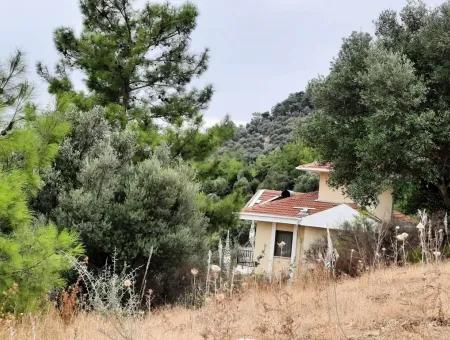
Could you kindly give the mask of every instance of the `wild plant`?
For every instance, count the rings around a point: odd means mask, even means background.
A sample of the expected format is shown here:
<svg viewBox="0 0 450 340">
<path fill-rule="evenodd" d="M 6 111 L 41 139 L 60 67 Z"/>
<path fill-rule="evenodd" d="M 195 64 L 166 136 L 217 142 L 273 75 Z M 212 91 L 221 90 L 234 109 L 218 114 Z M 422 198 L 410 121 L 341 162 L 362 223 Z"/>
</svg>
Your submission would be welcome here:
<svg viewBox="0 0 450 340">
<path fill-rule="evenodd" d="M 223 268 L 223 247 L 221 238 L 219 238 L 218 251 L 218 259 L 219 267 Z"/>
<path fill-rule="evenodd" d="M 441 258 L 442 253 L 444 249 L 444 240 L 447 235 L 448 230 L 447 223 L 447 214 L 445 214 L 443 221 L 443 228 L 440 227 L 440 224 L 436 223 L 433 226 L 432 219 L 428 218 L 427 212 L 423 210 L 419 210 L 418 214 L 420 218 L 420 222 L 416 227 L 419 233 L 420 244 L 421 248 L 421 257 L 422 263 L 428 263 L 432 262 L 437 261 Z"/>
<path fill-rule="evenodd" d="M 423 267 L 423 289 L 424 297 L 422 309 L 426 317 L 430 318 L 434 321 L 443 324 L 445 319 L 442 300 L 441 273 L 439 263 L 442 255 L 441 250 L 443 245 L 444 237 L 447 227 L 447 214 L 445 214 L 443 224 L 445 229 L 439 228 L 439 225 L 433 226 L 432 219 L 429 219 L 425 210 L 419 211 L 420 221 L 416 228 L 418 229 L 420 238 L 422 263 L 432 264 L 432 267 L 426 266 Z"/>
<path fill-rule="evenodd" d="M 400 229 L 400 226 L 396 226 L 395 229 L 395 236 L 393 244 L 394 260 L 394 265 L 397 265 L 398 263 L 398 257 L 399 253 L 398 242 L 399 241 L 398 238 L 399 234 L 398 233 Z"/>
<path fill-rule="evenodd" d="M 236 313 L 236 301 L 225 300 L 225 294 L 219 293 L 215 297 L 210 303 L 207 303 L 200 318 L 200 323 L 202 327 L 200 334 L 203 339 L 233 339 L 237 329 L 236 320 L 237 322 L 238 313 Z"/>
<path fill-rule="evenodd" d="M 210 293 L 210 276 L 211 268 L 212 252 L 210 249 L 208 252 L 207 265 L 206 285 L 205 283 L 206 288 L 205 297 Z"/>
<path fill-rule="evenodd" d="M 382 263 L 385 267 L 386 264 L 387 258 L 386 252 L 388 250 L 384 247 L 382 247 L 382 256 L 381 254 L 382 259 Z"/>
<path fill-rule="evenodd" d="M 287 339 L 298 339 L 298 330 L 301 325 L 300 313 L 298 307 L 298 302 L 293 300 L 293 295 L 288 291 L 271 290 L 272 294 L 275 300 L 273 304 L 269 304 L 263 301 L 258 303 L 259 309 L 259 320 L 254 330 L 263 338 L 278 339 L 276 338 Z"/>
<path fill-rule="evenodd" d="M 219 237 L 218 252 L 218 260 L 219 266 L 222 270 L 223 268 L 223 248 L 222 239 L 220 238 Z M 221 287 L 222 283 L 222 278 L 220 274 L 219 279 L 219 284 Z"/>
<path fill-rule="evenodd" d="M 78 295 L 81 291 L 80 282 L 80 278 L 74 285 L 68 289 L 63 291 L 59 294 L 58 301 L 58 308 L 61 318 L 66 325 L 71 323 L 77 314 L 79 310 L 78 301 Z"/>
<path fill-rule="evenodd" d="M 277 242 L 277 247 L 280 248 L 280 253 L 282 257 L 284 253 L 283 254 L 283 250 L 286 245 L 287 244 L 283 241 L 282 241 L 278 243 Z"/>
<path fill-rule="evenodd" d="M 223 256 L 223 263 L 227 278 L 229 278 L 231 266 L 231 249 L 230 234 L 228 229 Z"/>
<path fill-rule="evenodd" d="M 325 262 L 326 269 L 327 267 L 334 278 L 335 276 L 335 265 L 339 255 L 337 251 L 334 247 L 331 238 L 330 232 L 328 228 L 327 229 L 327 249 L 325 258 Z"/>
<path fill-rule="evenodd" d="M 435 263 L 423 267 L 423 298 L 421 306 L 420 305 L 422 311 L 427 319 L 438 323 L 442 325 L 446 321 L 445 316 L 443 303 L 442 298 L 442 287 L 441 280 L 442 272 L 441 274 L 440 264 L 437 262 L 440 254 L 437 254 Z"/>
<path fill-rule="evenodd" d="M 349 265 L 349 269 L 348 271 L 350 274 L 352 266 L 353 255 L 355 251 L 352 247 L 350 250 L 350 256 Z"/>
<path fill-rule="evenodd" d="M 128 265 L 124 264 L 120 273 L 117 269 L 117 262 L 115 254 L 110 264 L 106 263 L 104 267 L 97 273 L 88 269 L 87 260 L 83 261 L 73 261 L 74 267 L 77 271 L 80 279 L 84 284 L 86 291 L 84 304 L 86 309 L 92 310 L 104 314 L 113 314 L 126 316 L 137 315 L 140 305 L 140 297 L 136 290 L 136 273 L 139 268 L 129 271 Z"/>
<path fill-rule="evenodd" d="M 255 242 L 256 231 L 255 228 L 255 224 L 256 223 L 252 222 L 249 232 L 249 241 L 250 245 L 254 250 Z"/>
<path fill-rule="evenodd" d="M 218 289 L 217 284 L 217 280 L 219 277 L 221 272 L 221 268 L 217 265 L 213 264 L 212 266 L 211 264 L 211 269 L 214 280 L 214 295 L 217 295 Z"/>
<path fill-rule="evenodd" d="M 407 262 L 406 257 L 405 243 L 409 235 L 408 233 L 404 232 L 400 234 L 397 234 L 396 236 L 396 240 L 397 240 L 403 243 L 401 243 L 401 247 L 402 259 L 403 265 L 406 265 Z"/>
<path fill-rule="evenodd" d="M 443 222 L 444 226 L 444 230 L 447 241 L 447 247 L 450 251 L 450 238 L 448 226 L 448 214 L 446 211 Z"/>
<path fill-rule="evenodd" d="M 385 248 L 383 248 L 383 244 L 388 232 L 388 225 L 385 223 L 381 223 L 376 225 L 375 230 L 375 245 L 373 261 L 372 266 L 375 267 L 380 267 L 380 263 L 384 263 Z M 380 255 L 381 251 L 383 251 L 383 257 Z"/>
<path fill-rule="evenodd" d="M 154 247 L 152 246 L 149 252 L 149 254 L 146 265 L 143 278 L 142 279 L 139 297 L 140 295 L 140 302 L 142 303 L 144 296 L 147 283 L 147 277 L 148 271 L 153 253 Z M 150 304 L 152 296 L 149 289 L 148 291 L 147 289 L 147 293 L 145 296 L 146 300 L 147 310 L 150 310 Z"/>
<path fill-rule="evenodd" d="M 205 301 L 206 292 L 204 289 L 205 287 L 201 285 L 201 282 L 197 279 L 199 275 L 199 270 L 196 268 L 191 268 L 190 272 L 192 277 L 192 284 L 191 288 L 186 291 L 184 295 L 180 299 L 180 304 L 187 308 L 199 308 L 203 306 Z"/>
</svg>

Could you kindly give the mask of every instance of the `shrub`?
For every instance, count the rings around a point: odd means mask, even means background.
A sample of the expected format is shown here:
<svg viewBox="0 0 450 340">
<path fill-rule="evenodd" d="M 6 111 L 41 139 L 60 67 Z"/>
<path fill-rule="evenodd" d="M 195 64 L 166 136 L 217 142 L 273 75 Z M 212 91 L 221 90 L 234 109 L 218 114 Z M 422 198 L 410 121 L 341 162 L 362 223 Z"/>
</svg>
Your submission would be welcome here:
<svg viewBox="0 0 450 340">
<path fill-rule="evenodd" d="M 152 154 L 140 148 L 135 135 L 130 129 L 118 130 L 108 125 L 104 117 L 104 109 L 98 107 L 88 112 L 80 112 L 72 117 L 74 132 L 64 142 L 51 176 L 61 177 L 56 183 L 64 184 L 51 192 L 57 192 L 58 207 L 45 213 L 60 224 L 69 226 L 78 232 L 85 246 L 92 265 L 100 267 L 117 252 L 118 263 L 127 263 L 134 268 L 142 267 L 146 263 L 150 249 L 154 249 L 152 260 L 149 270 L 150 278 L 148 283 L 162 301 L 175 299 L 189 282 L 182 279 L 204 254 L 205 227 L 207 222 L 200 210 L 197 199 L 199 189 L 192 167 L 180 160 L 171 158 L 168 148 L 162 146 Z M 138 269 L 137 276 L 143 274 Z M 77 169 L 74 175 L 72 169 Z"/>
</svg>

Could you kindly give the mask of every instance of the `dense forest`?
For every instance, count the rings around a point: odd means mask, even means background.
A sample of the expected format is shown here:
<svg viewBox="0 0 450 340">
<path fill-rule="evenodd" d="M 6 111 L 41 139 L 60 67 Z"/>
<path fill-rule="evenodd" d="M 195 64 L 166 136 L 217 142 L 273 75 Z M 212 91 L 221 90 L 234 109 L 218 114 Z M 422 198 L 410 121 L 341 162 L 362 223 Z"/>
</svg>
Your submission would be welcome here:
<svg viewBox="0 0 450 340">
<path fill-rule="evenodd" d="M 210 223 L 210 231 L 222 233 L 229 229 L 234 230 L 234 235 L 244 242 L 248 230 L 236 220 L 233 213 L 239 211 L 245 202 L 260 188 L 267 188 L 281 190 L 311 191 L 317 188 L 318 182 L 314 175 L 300 172 L 294 168 L 302 163 L 314 160 L 314 153 L 312 149 L 305 146 L 297 131 L 301 119 L 310 113 L 311 109 L 306 96 L 302 91 L 294 94 L 289 95 L 287 99 L 275 105 L 270 112 L 260 113 L 254 113 L 250 122 L 245 126 L 233 127 L 233 133 L 229 133 L 229 138 L 207 158 L 202 162 L 193 163 L 202 184 L 202 192 L 207 195 L 206 202 L 208 206 L 205 211 Z M 225 120 L 222 127 L 230 122 Z"/>
<path fill-rule="evenodd" d="M 46 302 L 48 292 L 75 282 L 71 259 L 75 258 L 95 269 L 114 258 L 119 266 L 136 268 L 136 277 L 146 276 L 158 302 L 176 301 L 189 283 L 185 276 L 191 268 L 204 266 L 208 251 L 229 232 L 234 243 L 245 243 L 249 227 L 238 220 L 236 213 L 259 188 L 311 191 L 317 189 L 318 179 L 313 175 L 296 171 L 297 165 L 315 160 L 334 162 L 332 184 L 336 187 L 346 186 L 349 194 L 359 203 L 370 205 L 386 187 L 395 187 L 397 206 L 408 214 L 419 208 L 441 211 L 450 209 L 450 95 L 448 58 L 450 35 L 450 2 L 430 11 L 421 3 L 408 5 L 399 13 L 388 11 L 382 13 L 376 23 L 376 35 L 354 32 L 346 39 L 327 76 L 312 80 L 306 89 L 290 95 L 267 112 L 254 113 L 248 125 L 238 127 L 227 117 L 212 127 L 204 129 L 203 113 L 214 93 L 212 84 L 196 89 L 190 84 L 208 69 L 209 49 L 197 54 L 190 51 L 190 40 L 198 18 L 197 7 L 188 3 L 178 6 L 150 2 L 139 8 L 132 0 L 79 0 L 83 21 L 80 33 L 69 27 L 56 27 L 53 38 L 60 59 L 56 65 L 36 64 L 36 71 L 46 82 L 55 105 L 42 109 L 33 103 L 24 54 L 19 51 L 3 62 L 0 71 L 0 251 L 0 287 L 1 297 L 1 312 L 19 313 L 37 309 Z M 87 90 L 78 92 L 73 85 L 72 72 L 82 73 Z"/>
<path fill-rule="evenodd" d="M 238 127 L 233 138 L 225 143 L 221 149 L 224 153 L 229 152 L 237 152 L 250 162 L 255 160 L 260 156 L 264 155 L 293 141 L 296 137 L 296 130 L 299 123 L 299 118 L 306 116 L 311 113 L 311 105 L 308 99 L 303 92 L 290 94 L 288 98 L 275 105 L 270 112 L 258 113 L 253 113 L 251 121 L 244 127 Z"/>
</svg>

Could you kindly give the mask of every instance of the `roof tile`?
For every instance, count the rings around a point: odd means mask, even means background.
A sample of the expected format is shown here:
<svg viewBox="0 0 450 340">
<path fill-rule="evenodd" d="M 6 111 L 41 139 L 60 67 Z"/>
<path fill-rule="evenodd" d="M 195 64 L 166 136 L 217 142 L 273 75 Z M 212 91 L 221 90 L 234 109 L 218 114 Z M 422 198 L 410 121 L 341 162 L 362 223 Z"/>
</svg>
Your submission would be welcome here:
<svg viewBox="0 0 450 340">
<path fill-rule="evenodd" d="M 309 215 L 329 209 L 340 204 L 341 203 L 334 203 L 318 201 L 318 192 L 301 193 L 291 192 L 291 196 L 286 198 L 280 198 L 281 191 L 268 190 L 264 190 L 259 199 L 253 206 L 244 208 L 241 212 L 249 213 L 268 214 L 273 215 L 293 217 L 298 217 L 301 208 L 310 208 Z M 348 204 L 353 207 L 356 208 L 356 204 Z"/>
<path fill-rule="evenodd" d="M 291 196 L 286 198 L 281 198 L 281 191 L 271 190 L 263 190 L 258 200 L 253 206 L 246 207 L 240 211 L 246 213 L 264 214 L 271 215 L 291 217 L 295 218 L 299 216 L 300 208 L 309 208 L 309 215 L 311 215 L 332 208 L 343 203 L 334 203 L 318 201 L 318 191 L 305 193 L 291 192 Z M 402 223 L 415 223 L 415 220 L 409 216 L 397 211 L 393 211 L 392 220 Z M 358 205 L 354 203 L 351 204 L 345 203 L 355 209 L 358 209 Z"/>
</svg>

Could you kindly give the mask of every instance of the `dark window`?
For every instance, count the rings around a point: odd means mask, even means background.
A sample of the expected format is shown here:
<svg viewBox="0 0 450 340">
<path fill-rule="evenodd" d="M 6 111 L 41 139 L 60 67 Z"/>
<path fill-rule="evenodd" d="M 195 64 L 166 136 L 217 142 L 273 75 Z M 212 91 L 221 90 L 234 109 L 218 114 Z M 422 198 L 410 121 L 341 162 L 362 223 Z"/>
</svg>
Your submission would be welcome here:
<svg viewBox="0 0 450 340">
<path fill-rule="evenodd" d="M 274 256 L 289 257 L 291 257 L 292 244 L 293 236 L 293 232 L 281 231 L 276 231 L 274 250 Z"/>
</svg>

